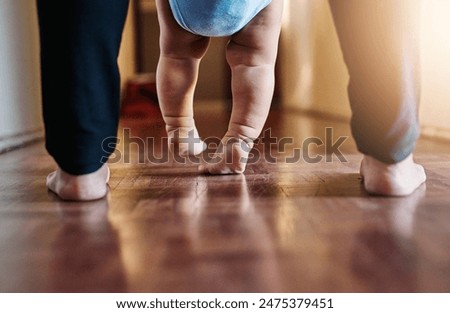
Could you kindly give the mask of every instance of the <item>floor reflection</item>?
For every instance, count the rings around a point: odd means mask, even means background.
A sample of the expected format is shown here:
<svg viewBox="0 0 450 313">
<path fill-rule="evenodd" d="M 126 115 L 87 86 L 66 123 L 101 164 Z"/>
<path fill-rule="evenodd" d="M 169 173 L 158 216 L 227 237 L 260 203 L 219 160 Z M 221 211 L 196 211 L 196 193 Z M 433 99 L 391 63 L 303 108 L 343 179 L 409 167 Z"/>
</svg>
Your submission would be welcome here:
<svg viewBox="0 0 450 313">
<path fill-rule="evenodd" d="M 416 212 L 426 193 L 426 187 L 424 184 L 419 190 L 407 197 L 384 199 L 383 203 L 378 210 L 374 210 L 366 215 L 374 215 L 374 217 L 367 216 L 368 219 L 373 218 L 378 220 L 377 227 L 361 228 L 355 235 L 352 254 L 352 269 L 360 280 L 370 282 L 371 292 L 414 292 L 418 290 L 418 275 L 420 271 L 417 264 L 420 257 L 419 248 L 416 241 L 417 235 L 417 219 Z"/>
<path fill-rule="evenodd" d="M 106 218 L 109 207 L 108 198 L 83 203 L 65 202 L 59 201 L 54 203 L 56 211 L 60 214 L 58 230 L 55 234 L 51 247 L 52 253 L 52 259 L 49 265 L 49 289 L 56 292 L 121 292 L 126 290 L 125 279 L 121 262 L 117 235 Z"/>
<path fill-rule="evenodd" d="M 243 175 L 234 176 L 214 177 L 202 176 L 195 178 L 195 183 L 188 184 L 185 188 L 176 188 L 170 195 L 141 201 L 132 212 L 125 216 L 111 210 L 109 217 L 119 234 L 122 256 L 130 291 L 183 291 L 201 292 L 262 291 L 267 292 L 280 290 L 277 259 L 275 255 L 275 248 L 265 222 L 256 209 L 250 197 L 246 179 Z M 143 240 L 135 240 L 147 236 L 146 244 L 142 245 Z M 142 243 L 137 247 L 136 242 Z"/>
<path fill-rule="evenodd" d="M 448 146 L 423 138 L 419 140 L 416 157 L 425 167 L 428 177 L 426 189 L 404 198 L 371 197 L 363 191 L 358 173 L 361 157 L 350 139 L 346 141 L 341 150 L 348 162 L 341 162 L 335 158 L 330 162 L 312 163 L 302 162 L 290 163 L 281 161 L 310 136 L 324 139 L 326 127 L 332 127 L 336 137 L 350 135 L 348 124 L 299 114 L 273 111 L 267 124 L 276 138 L 292 137 L 295 144 L 284 151 L 259 148 L 277 158 L 277 163 L 261 161 L 249 165 L 244 176 L 201 176 L 195 166 L 176 167 L 162 164 L 139 164 L 139 157 L 146 151 L 136 144 L 121 154 L 131 161 L 111 164 L 110 194 L 107 199 L 88 203 L 61 202 L 46 191 L 45 177 L 55 166 L 41 144 L 0 155 L 0 292 L 66 291 L 87 292 L 101 291 L 162 292 L 350 292 L 390 291 L 437 292 L 450 291 L 450 251 L 447 247 L 450 238 L 449 181 L 448 168 L 450 151 Z M 207 105 L 197 109 L 200 133 L 221 137 L 226 128 L 229 112 L 222 107 Z M 162 122 L 133 121 L 123 122 L 123 127 L 134 127 L 129 136 L 150 137 L 163 134 Z M 322 155 L 323 151 L 312 151 Z"/>
</svg>

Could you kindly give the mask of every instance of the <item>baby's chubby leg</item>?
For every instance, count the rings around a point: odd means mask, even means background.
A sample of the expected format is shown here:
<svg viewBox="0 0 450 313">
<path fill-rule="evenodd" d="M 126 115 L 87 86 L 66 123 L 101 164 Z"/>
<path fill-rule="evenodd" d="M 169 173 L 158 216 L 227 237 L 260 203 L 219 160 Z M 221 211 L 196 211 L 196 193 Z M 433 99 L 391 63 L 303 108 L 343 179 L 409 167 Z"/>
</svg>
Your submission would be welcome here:
<svg viewBox="0 0 450 313">
<path fill-rule="evenodd" d="M 161 51 L 157 71 L 157 84 L 158 96 L 169 139 L 169 146 L 172 152 L 181 155 L 193 155 L 201 153 L 206 147 L 203 141 L 200 140 L 195 124 L 193 116 L 193 103 L 194 91 L 198 76 L 198 72 L 200 61 L 206 52 L 209 44 L 209 38 L 198 36 L 186 31 L 179 26 L 173 16 L 167 0 L 157 0 L 158 18 L 161 30 L 160 35 L 160 47 Z"/>
<path fill-rule="evenodd" d="M 231 174 L 244 172 L 250 150 L 253 146 L 253 142 L 260 134 L 267 118 L 273 95 L 275 81 L 274 76 L 274 71 L 278 47 L 278 43 L 280 31 L 283 0 L 273 0 L 271 4 L 263 10 L 243 29 L 231 37 L 226 53 L 228 63 L 232 72 L 233 107 L 228 130 L 223 139 L 221 147 L 216 151 L 215 158 L 203 166 L 201 170 L 213 174 Z"/>
</svg>

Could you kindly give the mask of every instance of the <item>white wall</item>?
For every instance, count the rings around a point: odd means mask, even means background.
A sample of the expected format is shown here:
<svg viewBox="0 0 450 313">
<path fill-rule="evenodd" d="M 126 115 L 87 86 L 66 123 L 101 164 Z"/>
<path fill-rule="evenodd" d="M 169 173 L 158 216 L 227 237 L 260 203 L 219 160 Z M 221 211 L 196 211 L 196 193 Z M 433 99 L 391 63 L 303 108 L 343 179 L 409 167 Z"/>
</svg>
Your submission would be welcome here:
<svg viewBox="0 0 450 313">
<path fill-rule="evenodd" d="M 423 134 L 441 137 L 450 139 L 450 1 L 446 0 L 428 0 L 423 7 L 422 32 L 422 102 L 420 110 L 420 115 L 423 127 Z"/>
<path fill-rule="evenodd" d="M 283 76 L 282 96 L 285 107 L 303 110 L 311 110 L 340 117 L 349 118 L 350 112 L 346 89 L 348 81 L 348 75 L 343 60 L 327 0 L 286 0 L 284 27 L 282 33 L 280 59 Z M 428 0 L 423 7 L 422 32 L 422 96 L 420 114 L 423 134 L 450 139 L 450 31 L 450 0 Z"/>
<path fill-rule="evenodd" d="M 35 1 L 25 0 L 0 0 L 0 151 L 42 135 L 42 126 L 40 102 L 40 85 L 37 20 Z"/>
</svg>

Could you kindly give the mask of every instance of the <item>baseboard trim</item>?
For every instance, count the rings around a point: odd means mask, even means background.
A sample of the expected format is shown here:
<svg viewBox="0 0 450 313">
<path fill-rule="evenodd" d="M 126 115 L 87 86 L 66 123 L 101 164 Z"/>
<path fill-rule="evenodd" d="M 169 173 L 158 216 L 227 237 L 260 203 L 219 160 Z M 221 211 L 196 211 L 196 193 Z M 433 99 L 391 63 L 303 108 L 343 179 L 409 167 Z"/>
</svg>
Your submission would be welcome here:
<svg viewBox="0 0 450 313">
<path fill-rule="evenodd" d="M 284 112 L 306 116 L 317 118 L 323 120 L 327 120 L 340 123 L 346 123 L 350 125 L 350 117 L 333 113 L 324 112 L 319 110 L 309 109 L 287 107 L 283 107 L 280 109 Z"/>
<path fill-rule="evenodd" d="M 31 143 L 45 139 L 44 138 L 44 130 L 42 129 L 26 132 L 19 134 L 10 136 L 0 137 L 0 154 L 16 149 L 20 148 Z"/>
<path fill-rule="evenodd" d="M 422 136 L 427 138 L 439 140 L 450 141 L 450 129 L 434 127 L 430 126 L 424 126 L 421 128 L 421 132 Z"/>
<path fill-rule="evenodd" d="M 283 108 L 283 111 L 288 112 L 295 114 L 304 115 L 326 120 L 330 120 L 335 122 L 346 123 L 350 124 L 350 117 L 339 115 L 332 113 L 327 113 L 322 111 L 310 109 L 287 108 Z M 421 125 L 421 137 L 431 140 L 450 141 L 450 129 L 424 125 Z"/>
</svg>

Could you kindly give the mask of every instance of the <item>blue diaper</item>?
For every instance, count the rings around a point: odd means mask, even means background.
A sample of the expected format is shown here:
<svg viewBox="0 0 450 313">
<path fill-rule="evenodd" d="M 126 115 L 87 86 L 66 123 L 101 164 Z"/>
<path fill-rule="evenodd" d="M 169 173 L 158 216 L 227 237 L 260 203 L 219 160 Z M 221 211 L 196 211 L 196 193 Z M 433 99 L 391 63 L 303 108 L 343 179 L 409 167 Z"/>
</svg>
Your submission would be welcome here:
<svg viewBox="0 0 450 313">
<path fill-rule="evenodd" d="M 174 16 L 180 26 L 192 33 L 208 37 L 218 37 L 229 36 L 237 32 L 247 25 L 260 11 L 270 4 L 271 0 L 169 0 L 170 5 Z"/>
</svg>

